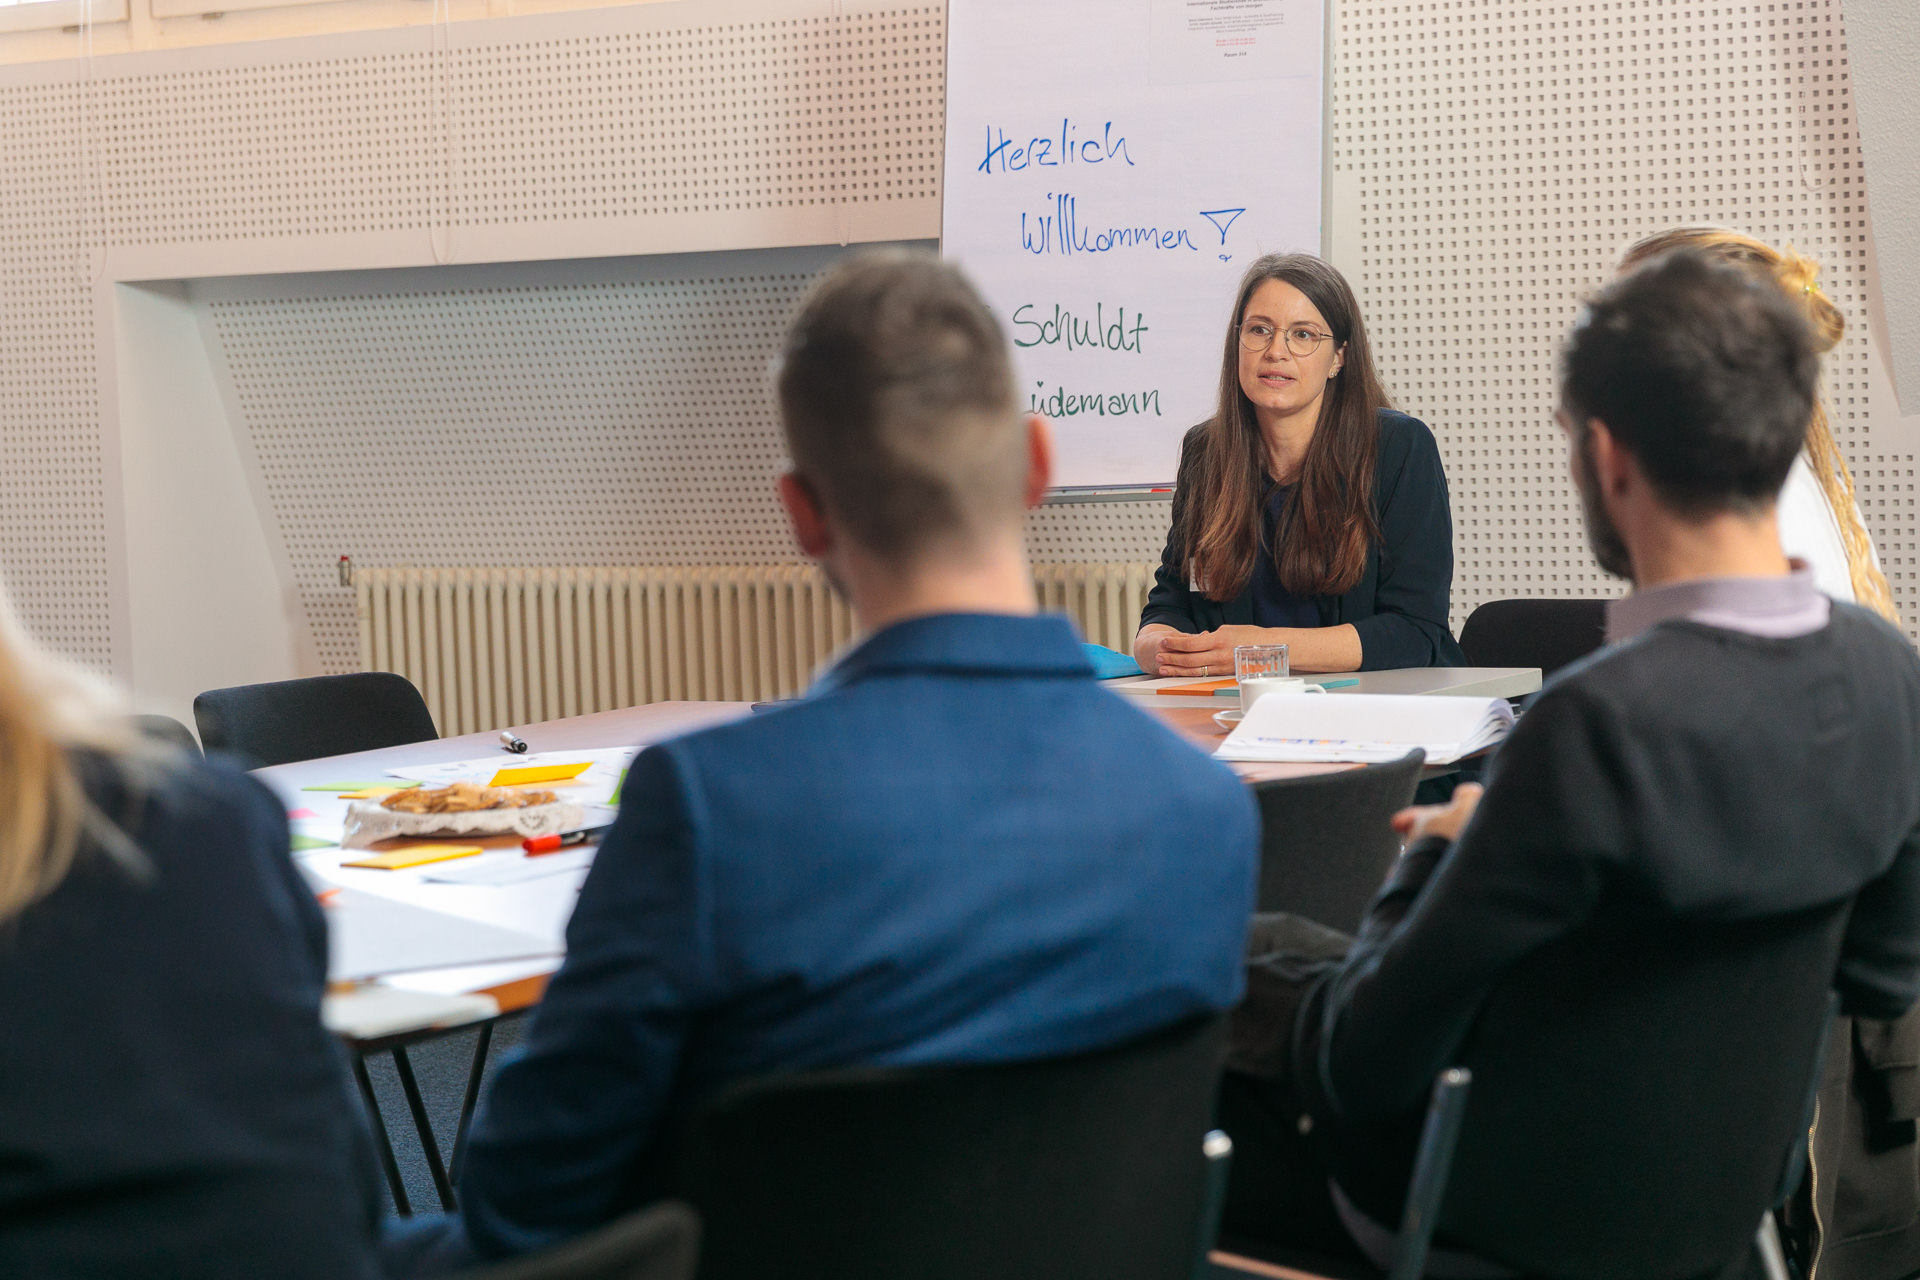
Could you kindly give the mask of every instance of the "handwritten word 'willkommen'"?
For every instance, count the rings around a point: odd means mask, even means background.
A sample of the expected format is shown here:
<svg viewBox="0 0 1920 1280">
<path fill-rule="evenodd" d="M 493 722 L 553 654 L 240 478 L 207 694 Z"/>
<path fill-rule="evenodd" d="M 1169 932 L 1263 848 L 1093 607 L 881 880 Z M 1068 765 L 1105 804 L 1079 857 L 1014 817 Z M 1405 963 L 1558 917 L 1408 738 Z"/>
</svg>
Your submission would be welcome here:
<svg viewBox="0 0 1920 1280">
<path fill-rule="evenodd" d="M 1046 384 L 1042 381 L 1035 384 L 1041 390 L 1030 393 L 1030 412 L 1057 419 L 1081 415 L 1118 416 L 1143 415 L 1150 412 L 1157 417 L 1161 415 L 1159 390 L 1126 393 L 1070 392 L 1056 386 L 1050 394 L 1045 390 Z"/>
<path fill-rule="evenodd" d="M 1198 252 L 1198 247 L 1190 240 L 1186 229 L 1143 225 L 1111 226 L 1090 226 L 1080 222 L 1075 196 L 1049 194 L 1052 211 L 1036 214 L 1022 212 L 1020 227 L 1022 246 L 1034 255 L 1089 253 L 1103 253 L 1127 249 L 1174 250 L 1183 249 Z"/>
<path fill-rule="evenodd" d="M 1030 136 L 1023 145 L 1015 145 L 1018 137 L 1011 137 L 1003 130 L 988 125 L 985 156 L 976 169 L 982 173 L 1006 173 L 1041 167 L 1057 168 L 1077 164 L 1102 164 L 1111 161 L 1123 161 L 1129 167 L 1134 166 L 1124 135 L 1115 138 L 1111 121 L 1105 122 L 1099 139 L 1079 137 L 1079 127 L 1070 118 L 1062 118 L 1058 136 Z"/>
<path fill-rule="evenodd" d="M 1124 307 L 1119 307 L 1114 321 L 1106 321 L 1103 302 L 1096 304 L 1096 317 L 1078 316 L 1055 303 L 1050 316 L 1027 302 L 1011 313 L 1015 347 L 1028 348 L 1040 345 L 1061 345 L 1067 350 L 1090 348 L 1138 353 L 1142 352 L 1142 335 L 1149 329 L 1137 312 L 1130 324 Z"/>
</svg>

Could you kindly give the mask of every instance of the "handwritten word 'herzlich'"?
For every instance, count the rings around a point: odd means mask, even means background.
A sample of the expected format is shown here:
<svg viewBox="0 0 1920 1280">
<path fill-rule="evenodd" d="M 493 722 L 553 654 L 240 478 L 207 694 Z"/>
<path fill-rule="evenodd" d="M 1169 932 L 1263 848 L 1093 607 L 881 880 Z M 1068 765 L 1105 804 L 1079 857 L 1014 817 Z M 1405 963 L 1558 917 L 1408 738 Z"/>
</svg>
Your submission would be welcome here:
<svg viewBox="0 0 1920 1280">
<path fill-rule="evenodd" d="M 1003 131 L 988 125 L 985 156 L 976 171 L 984 174 L 1015 172 L 1034 167 L 1061 167 L 1076 164 L 1101 164 L 1118 159 L 1131 168 L 1135 163 L 1129 153 L 1125 136 L 1113 137 L 1111 121 L 1105 122 L 1100 139 L 1078 137 L 1078 127 L 1068 118 L 1063 118 L 1058 138 L 1031 136 L 1023 147 L 1013 145 L 1015 140 Z"/>
</svg>

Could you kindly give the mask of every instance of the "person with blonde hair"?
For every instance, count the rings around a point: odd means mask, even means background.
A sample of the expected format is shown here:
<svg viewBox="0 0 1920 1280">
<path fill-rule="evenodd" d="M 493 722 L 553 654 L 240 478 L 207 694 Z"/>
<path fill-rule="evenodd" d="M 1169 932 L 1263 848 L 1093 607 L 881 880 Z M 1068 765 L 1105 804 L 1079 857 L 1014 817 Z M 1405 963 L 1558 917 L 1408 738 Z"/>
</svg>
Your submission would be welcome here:
<svg viewBox="0 0 1920 1280">
<path fill-rule="evenodd" d="M 40 649 L 25 635 L 0 595 L 0 1275 L 28 1277 L 256 1277 L 371 1280 L 380 1203 L 370 1141 L 356 1107 L 340 1050 L 318 1019 L 328 952 L 323 913 L 291 859 L 285 812 L 266 788 L 230 767 L 202 764 L 139 736 L 106 684 Z"/>
<path fill-rule="evenodd" d="M 1834 439 L 1824 404 L 1817 399 L 1808 426 L 1806 443 L 1781 492 L 1777 510 L 1782 546 L 1789 557 L 1806 561 L 1814 574 L 1815 585 L 1829 597 L 1869 607 L 1898 626 L 1901 622 L 1856 499 L 1854 479 Z M 1763 273 L 1800 304 L 1813 332 L 1817 351 L 1823 355 L 1838 346 L 1847 327 L 1844 315 L 1818 286 L 1819 263 L 1789 247 L 1778 249 L 1744 233 L 1717 227 L 1679 227 L 1644 238 L 1627 249 L 1620 266 L 1626 271 L 1672 250 L 1687 249 Z"/>
</svg>

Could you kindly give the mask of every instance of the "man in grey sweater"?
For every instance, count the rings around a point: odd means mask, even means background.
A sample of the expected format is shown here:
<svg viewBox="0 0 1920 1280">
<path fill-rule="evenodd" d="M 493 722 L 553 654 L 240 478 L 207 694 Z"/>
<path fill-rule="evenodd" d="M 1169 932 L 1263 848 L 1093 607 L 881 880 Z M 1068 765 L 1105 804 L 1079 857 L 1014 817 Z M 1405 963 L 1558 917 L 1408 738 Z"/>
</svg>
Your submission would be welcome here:
<svg viewBox="0 0 1920 1280">
<path fill-rule="evenodd" d="M 1780 549 L 1773 501 L 1801 445 L 1819 374 L 1805 323 L 1773 283 L 1679 253 L 1617 281 L 1592 301 L 1566 344 L 1560 416 L 1599 563 L 1635 586 L 1609 610 L 1609 646 L 1547 684 L 1493 762 L 1486 790 L 1462 785 L 1451 804 L 1399 815 L 1408 848 L 1352 941 L 1283 916 L 1255 927 L 1271 953 L 1251 962 L 1249 999 L 1238 1012 L 1222 1119 L 1237 1144 L 1229 1228 L 1328 1248 L 1341 1231 L 1380 1262 L 1405 1184 L 1412 1132 L 1436 1073 L 1485 1049 L 1488 1009 L 1509 1011 L 1524 990 L 1541 1022 L 1564 1014 L 1580 981 L 1654 954 L 1697 955 L 1770 921 L 1826 920 L 1827 940 L 1780 962 L 1822 968 L 1802 985 L 1839 992 L 1846 1012 L 1891 1019 L 1920 994 L 1920 663 L 1906 640 L 1870 611 L 1829 601 Z M 1476 1238 L 1459 1274 L 1503 1275 L 1499 1262 L 1535 1265 L 1500 1238 Z M 1659 1074 L 1641 1082 L 1661 1123 L 1683 1128 L 1702 1099 L 1664 1098 Z M 1594 1149 L 1614 1180 L 1649 1175 L 1618 1152 Z M 1488 1138 L 1515 1153 L 1544 1139 L 1537 1131 Z M 1563 1116 L 1577 1125 L 1582 1081 L 1566 1080 Z M 1698 1011 L 1705 1019 L 1746 993 L 1715 990 Z M 1778 1147 L 1751 1157 L 1778 1166 Z"/>
</svg>

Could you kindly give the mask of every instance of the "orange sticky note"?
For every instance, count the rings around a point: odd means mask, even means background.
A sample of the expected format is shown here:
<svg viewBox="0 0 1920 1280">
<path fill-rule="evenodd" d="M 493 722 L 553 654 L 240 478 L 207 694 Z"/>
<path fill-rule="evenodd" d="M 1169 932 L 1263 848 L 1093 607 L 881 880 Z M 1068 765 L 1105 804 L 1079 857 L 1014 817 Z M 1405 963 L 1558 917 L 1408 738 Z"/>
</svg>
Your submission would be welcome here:
<svg viewBox="0 0 1920 1280">
<path fill-rule="evenodd" d="M 392 870 L 403 869 L 435 862 L 479 855 L 484 848 L 475 845 L 424 844 L 341 863 L 345 867 Z"/>
<path fill-rule="evenodd" d="M 1155 690 L 1156 694 L 1175 696 L 1210 696 L 1217 690 L 1233 687 L 1237 684 L 1237 678 L 1230 677 L 1177 686 L 1164 686 Z"/>
<path fill-rule="evenodd" d="M 535 783 L 565 781 L 574 779 L 591 767 L 592 761 L 554 765 L 512 767 L 499 769 L 490 781 L 489 786 L 506 786 Z"/>
</svg>

